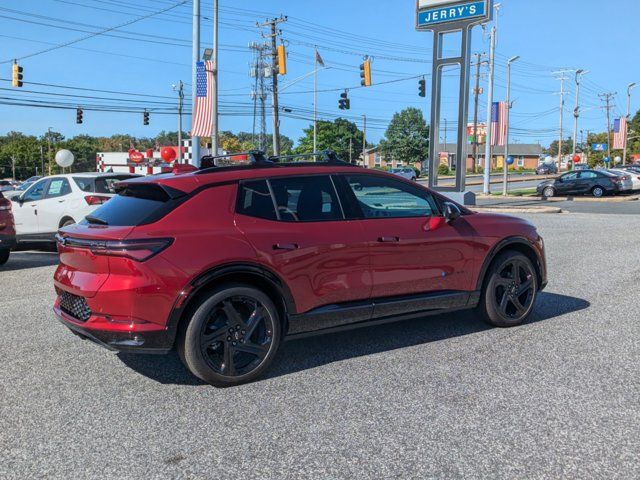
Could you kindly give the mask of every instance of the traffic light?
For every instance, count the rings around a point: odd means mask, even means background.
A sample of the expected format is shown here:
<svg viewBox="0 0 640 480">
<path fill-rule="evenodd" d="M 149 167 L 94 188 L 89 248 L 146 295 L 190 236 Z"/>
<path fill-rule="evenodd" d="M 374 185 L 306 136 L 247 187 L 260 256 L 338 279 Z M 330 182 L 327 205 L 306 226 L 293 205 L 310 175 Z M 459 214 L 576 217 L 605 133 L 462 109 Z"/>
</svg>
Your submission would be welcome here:
<svg viewBox="0 0 640 480">
<path fill-rule="evenodd" d="M 361 86 L 368 87 L 372 85 L 371 72 L 371 60 L 366 57 L 364 63 L 360 65 Z"/>
<path fill-rule="evenodd" d="M 82 124 L 83 122 L 83 111 L 81 108 L 77 108 L 76 115 L 76 123 L 78 124 Z"/>
<path fill-rule="evenodd" d="M 18 65 L 16 61 L 14 61 L 14 63 L 12 67 L 12 86 L 15 87 L 22 87 L 23 85 L 23 78 L 22 71 L 23 73 L 23 68 Z"/>
<path fill-rule="evenodd" d="M 143 124 L 145 125 L 149 125 L 149 112 L 145 111 L 143 113 Z"/>
<path fill-rule="evenodd" d="M 278 47 L 278 53 L 277 57 L 278 63 L 278 73 L 281 75 L 286 75 L 287 72 L 286 55 L 285 45 L 281 45 L 279 46 Z"/>
<path fill-rule="evenodd" d="M 350 108 L 350 100 L 348 97 L 348 91 L 345 90 L 344 92 L 340 94 L 339 107 L 342 110 L 349 110 Z"/>
<path fill-rule="evenodd" d="M 419 79 L 419 96 L 422 97 L 426 97 L 426 81 L 425 79 L 421 79 L 420 81 Z"/>
</svg>

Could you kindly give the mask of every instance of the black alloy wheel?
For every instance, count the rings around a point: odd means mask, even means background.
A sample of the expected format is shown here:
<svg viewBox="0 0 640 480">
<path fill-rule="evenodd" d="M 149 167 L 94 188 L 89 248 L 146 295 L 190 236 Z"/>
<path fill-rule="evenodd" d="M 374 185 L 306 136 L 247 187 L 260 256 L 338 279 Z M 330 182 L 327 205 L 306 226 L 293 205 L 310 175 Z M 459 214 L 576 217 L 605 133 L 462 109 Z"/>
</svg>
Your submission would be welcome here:
<svg viewBox="0 0 640 480">
<path fill-rule="evenodd" d="M 479 307 L 486 320 L 493 325 L 501 327 L 506 327 L 518 325 L 524 322 L 531 312 L 533 308 L 537 294 L 538 283 L 536 271 L 528 257 L 515 251 L 508 251 L 497 257 L 489 270 L 486 284 L 484 289 Z"/>
<path fill-rule="evenodd" d="M 247 382 L 257 377 L 273 360 L 280 343 L 280 321 L 277 310 L 269 297 L 259 290 L 249 286 L 233 285 L 218 290 L 200 305 L 194 314 L 186 330 L 181 356 L 189 370 L 203 380 L 217 386 L 229 386 Z"/>
<path fill-rule="evenodd" d="M 604 189 L 600 186 L 595 186 L 592 190 L 592 195 L 597 198 L 599 198 L 603 196 L 604 194 Z"/>
</svg>

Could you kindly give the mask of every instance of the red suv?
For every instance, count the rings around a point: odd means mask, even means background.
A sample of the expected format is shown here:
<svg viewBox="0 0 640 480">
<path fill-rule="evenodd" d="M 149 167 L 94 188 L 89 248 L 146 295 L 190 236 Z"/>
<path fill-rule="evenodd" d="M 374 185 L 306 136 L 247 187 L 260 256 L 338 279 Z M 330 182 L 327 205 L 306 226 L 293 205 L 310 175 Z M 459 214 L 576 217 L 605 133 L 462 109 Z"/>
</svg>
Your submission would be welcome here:
<svg viewBox="0 0 640 480">
<path fill-rule="evenodd" d="M 16 243 L 16 234 L 14 220 L 12 213 L 11 201 L 5 198 L 0 191 L 0 265 L 5 264 L 9 258 L 11 248 L 15 247 Z"/>
<path fill-rule="evenodd" d="M 314 163 L 282 163 L 259 159 L 247 166 L 218 167 L 139 178 L 118 184 L 117 195 L 80 224 L 62 228 L 57 238 L 61 262 L 55 274 L 55 312 L 68 328 L 113 350 L 165 354 L 175 346 L 188 369 L 201 379 L 219 387 L 251 381 L 270 365 L 284 337 L 294 337 L 457 310 L 474 309 L 492 325 L 503 327 L 521 324 L 533 309 L 537 293 L 547 284 L 543 241 L 533 226 L 524 220 L 492 214 L 476 214 L 409 180 L 333 160 Z"/>
</svg>

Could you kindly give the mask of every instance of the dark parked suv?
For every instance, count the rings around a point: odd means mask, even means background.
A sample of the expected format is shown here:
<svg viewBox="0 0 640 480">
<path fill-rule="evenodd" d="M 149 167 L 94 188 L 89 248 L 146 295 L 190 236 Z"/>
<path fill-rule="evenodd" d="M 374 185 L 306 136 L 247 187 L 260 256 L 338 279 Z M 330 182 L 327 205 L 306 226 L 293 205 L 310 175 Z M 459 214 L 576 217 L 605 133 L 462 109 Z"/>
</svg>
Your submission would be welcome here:
<svg viewBox="0 0 640 480">
<path fill-rule="evenodd" d="M 555 179 L 548 180 L 541 183 L 537 186 L 537 194 L 546 197 L 553 197 L 557 195 L 591 195 L 595 197 L 601 197 L 607 194 L 611 194 L 618 193 L 622 188 L 622 179 L 615 175 L 606 171 L 598 170 L 580 170 L 566 173 Z"/>
<path fill-rule="evenodd" d="M 251 164 L 145 177 L 123 182 L 116 187 L 118 194 L 79 224 L 62 228 L 57 238 L 61 261 L 55 274 L 55 313 L 68 328 L 113 350 L 165 353 L 176 347 L 186 366 L 199 378 L 221 387 L 253 380 L 270 365 L 284 337 L 298 337 L 398 319 L 473 308 L 492 325 L 507 327 L 521 324 L 531 314 L 538 292 L 547 285 L 543 241 L 532 224 L 509 216 L 474 213 L 415 183 L 383 172 L 368 170 L 335 160 L 311 163 L 269 161 L 256 154 Z"/>
</svg>

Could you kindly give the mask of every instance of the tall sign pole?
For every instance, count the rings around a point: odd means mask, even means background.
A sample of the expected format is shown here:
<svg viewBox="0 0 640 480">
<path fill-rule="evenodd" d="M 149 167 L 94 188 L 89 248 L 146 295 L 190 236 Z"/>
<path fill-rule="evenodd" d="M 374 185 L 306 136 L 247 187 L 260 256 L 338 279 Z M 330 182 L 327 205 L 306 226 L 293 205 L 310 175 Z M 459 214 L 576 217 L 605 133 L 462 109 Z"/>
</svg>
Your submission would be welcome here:
<svg viewBox="0 0 640 480">
<path fill-rule="evenodd" d="M 468 98 L 470 75 L 471 45 L 471 31 L 473 27 L 492 19 L 493 0 L 417 0 L 416 9 L 416 30 L 433 32 L 433 52 L 430 141 L 429 150 L 429 187 L 447 194 L 453 199 L 465 204 L 475 204 L 475 194 L 465 191 L 466 163 L 466 130 L 469 98 Z M 443 87 L 443 71 L 448 67 L 456 67 L 460 69 L 459 80 L 457 139 L 456 152 L 456 178 L 454 187 L 440 186 L 437 175 L 439 160 L 438 153 L 442 91 Z M 454 56 L 446 56 L 443 46 L 448 37 L 454 37 L 461 36 L 461 45 Z"/>
<path fill-rule="evenodd" d="M 192 114 L 192 129 L 193 127 L 193 120 L 196 109 L 196 88 L 197 90 L 196 70 L 200 55 L 200 0 L 193 0 L 192 25 L 192 88 L 191 92 L 192 102 L 192 106 L 191 110 Z M 192 163 L 199 168 L 200 165 L 200 142 L 198 137 L 192 137 Z"/>
<path fill-rule="evenodd" d="M 629 130 L 629 123 L 631 120 L 631 101 L 632 91 L 637 85 L 636 83 L 632 83 L 628 85 L 627 92 L 627 104 L 626 121 L 627 119 L 626 126 L 626 131 L 624 135 L 623 163 L 623 165 L 626 165 L 628 144 Z"/>
<path fill-rule="evenodd" d="M 212 148 L 211 154 L 217 157 L 219 146 L 219 137 L 218 132 L 219 128 L 218 123 L 219 118 L 218 107 L 218 85 L 219 63 L 219 44 L 218 40 L 219 24 L 219 0 L 213 0 L 213 64 L 212 87 L 212 120 L 211 118 L 212 128 L 211 132 Z"/>
<path fill-rule="evenodd" d="M 490 194 L 490 180 L 492 164 L 492 144 L 491 144 L 493 125 L 492 124 L 493 97 L 495 70 L 495 54 L 497 30 L 496 26 L 492 26 L 490 34 L 489 76 L 488 82 L 487 105 L 487 134 L 485 144 L 485 157 L 483 177 L 483 193 L 486 195 Z"/>
<path fill-rule="evenodd" d="M 577 154 L 577 148 L 578 124 L 580 113 L 580 84 L 581 75 L 587 73 L 582 69 L 576 70 L 575 77 L 576 89 L 574 115 L 574 130 L 573 139 L 572 160 Z"/>
</svg>

